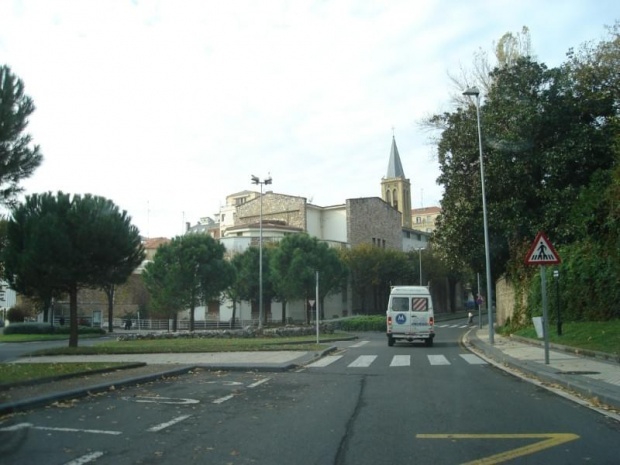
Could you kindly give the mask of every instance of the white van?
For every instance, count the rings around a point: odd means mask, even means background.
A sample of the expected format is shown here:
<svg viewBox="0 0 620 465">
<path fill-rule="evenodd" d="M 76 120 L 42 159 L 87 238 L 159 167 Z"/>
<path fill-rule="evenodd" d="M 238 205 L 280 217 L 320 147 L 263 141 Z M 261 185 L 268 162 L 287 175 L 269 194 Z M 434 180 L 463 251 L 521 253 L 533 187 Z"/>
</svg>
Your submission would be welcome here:
<svg viewBox="0 0 620 465">
<path fill-rule="evenodd" d="M 432 300 L 428 287 L 418 286 L 392 286 L 387 311 L 387 328 L 388 346 L 393 346 L 396 341 L 405 341 L 424 340 L 427 346 L 432 346 L 435 335 L 434 328 L 434 314 Z"/>
</svg>

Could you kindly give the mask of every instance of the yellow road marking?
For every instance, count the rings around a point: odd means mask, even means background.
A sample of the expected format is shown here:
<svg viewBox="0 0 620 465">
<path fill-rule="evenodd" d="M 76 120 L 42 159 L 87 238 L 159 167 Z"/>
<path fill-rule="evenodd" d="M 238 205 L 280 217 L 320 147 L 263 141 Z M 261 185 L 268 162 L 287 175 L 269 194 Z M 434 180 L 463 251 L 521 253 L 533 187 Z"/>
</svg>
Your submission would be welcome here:
<svg viewBox="0 0 620 465">
<path fill-rule="evenodd" d="M 520 439 L 546 439 L 539 442 L 488 457 L 468 462 L 461 465 L 495 465 L 519 457 L 535 453 L 543 450 L 552 447 L 578 439 L 580 436 L 570 433 L 549 433 L 545 434 L 418 434 L 415 438 L 422 439 Z"/>
</svg>

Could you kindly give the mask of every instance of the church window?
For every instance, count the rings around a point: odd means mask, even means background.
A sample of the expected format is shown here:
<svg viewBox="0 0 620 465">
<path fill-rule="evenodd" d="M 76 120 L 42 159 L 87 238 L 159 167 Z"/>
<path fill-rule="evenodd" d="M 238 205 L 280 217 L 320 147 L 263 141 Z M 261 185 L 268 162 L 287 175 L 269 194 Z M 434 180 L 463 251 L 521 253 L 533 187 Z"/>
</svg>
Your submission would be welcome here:
<svg viewBox="0 0 620 465">
<path fill-rule="evenodd" d="M 386 200 L 389 205 L 392 205 L 391 195 L 391 191 L 388 189 L 386 193 L 387 194 L 386 197 L 387 197 Z"/>
</svg>

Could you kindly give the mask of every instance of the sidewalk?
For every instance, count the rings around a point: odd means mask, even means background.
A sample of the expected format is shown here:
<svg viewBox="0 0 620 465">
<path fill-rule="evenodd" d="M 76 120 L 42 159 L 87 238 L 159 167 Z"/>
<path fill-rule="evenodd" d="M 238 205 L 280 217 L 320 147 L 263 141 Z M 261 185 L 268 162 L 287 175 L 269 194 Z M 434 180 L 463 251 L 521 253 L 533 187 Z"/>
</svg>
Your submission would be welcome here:
<svg viewBox="0 0 620 465">
<path fill-rule="evenodd" d="M 620 411 L 620 365 L 610 357 L 605 360 L 605 354 L 600 354 L 600 359 L 590 352 L 588 357 L 577 350 L 566 346 L 554 345 L 549 351 L 549 365 L 545 364 L 545 353 L 542 341 L 525 341 L 520 338 L 506 337 L 494 333 L 494 345 L 489 344 L 488 326 L 485 328 L 472 330 L 466 334 L 465 343 L 501 365 L 516 369 L 547 384 L 558 385 L 580 395 L 596 406 L 605 406 Z"/>
</svg>

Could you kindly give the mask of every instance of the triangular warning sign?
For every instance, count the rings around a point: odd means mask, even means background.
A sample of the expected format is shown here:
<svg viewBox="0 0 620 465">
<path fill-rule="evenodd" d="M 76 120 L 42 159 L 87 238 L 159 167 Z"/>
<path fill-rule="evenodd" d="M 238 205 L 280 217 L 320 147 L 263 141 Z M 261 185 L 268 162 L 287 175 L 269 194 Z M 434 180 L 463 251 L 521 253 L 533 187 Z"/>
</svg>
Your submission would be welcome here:
<svg viewBox="0 0 620 465">
<path fill-rule="evenodd" d="M 544 265 L 549 264 L 559 264 L 561 260 L 558 254 L 549 240 L 541 230 L 537 235 L 526 257 L 526 264 Z"/>
</svg>

